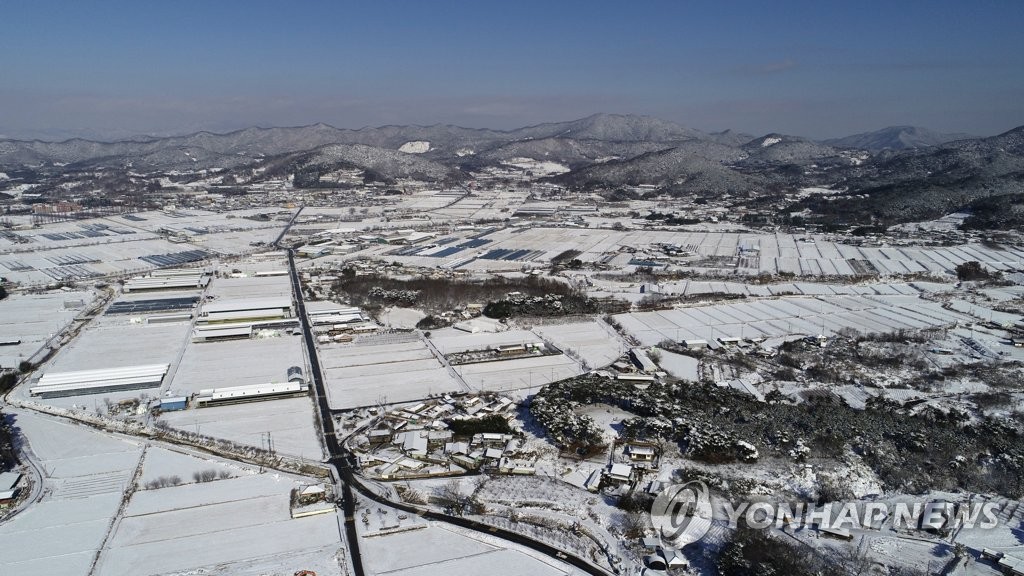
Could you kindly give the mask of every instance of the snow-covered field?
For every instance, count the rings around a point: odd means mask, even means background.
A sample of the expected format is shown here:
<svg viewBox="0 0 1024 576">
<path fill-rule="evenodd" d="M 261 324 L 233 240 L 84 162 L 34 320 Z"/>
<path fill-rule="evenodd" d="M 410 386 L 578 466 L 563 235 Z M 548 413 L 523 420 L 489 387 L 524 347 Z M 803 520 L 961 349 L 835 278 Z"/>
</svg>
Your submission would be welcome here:
<svg viewBox="0 0 1024 576">
<path fill-rule="evenodd" d="M 465 382 L 475 390 L 498 391 L 508 391 L 538 388 L 547 383 L 579 375 L 582 371 L 578 363 L 564 355 L 541 356 L 462 365 L 454 367 Z"/>
<path fill-rule="evenodd" d="M 20 341 L 20 344 L 0 346 L 0 368 L 17 368 L 21 361 L 30 359 L 42 348 L 51 337 L 59 332 L 78 314 L 95 299 L 97 293 L 85 291 L 72 291 L 37 294 L 12 294 L 0 301 L 0 341 L 7 342 Z M 82 302 L 82 307 L 76 304 Z"/>
<path fill-rule="evenodd" d="M 576 355 L 591 368 L 597 368 L 609 365 L 626 352 L 626 346 L 611 328 L 596 320 L 589 322 L 579 322 L 567 324 L 555 324 L 535 326 L 533 331 L 562 350 Z"/>
<path fill-rule="evenodd" d="M 284 226 L 290 211 L 281 211 L 282 219 L 260 220 L 247 217 L 267 212 L 267 208 L 216 213 L 202 210 L 168 212 L 141 212 L 129 218 L 122 216 L 46 224 L 29 232 L 16 232 L 28 243 L 16 243 L 6 238 L 0 238 L 0 268 L 8 280 L 26 285 L 50 284 L 63 279 L 79 280 L 104 275 L 145 273 L 157 266 L 141 258 L 200 250 L 210 253 L 229 255 L 247 254 L 257 250 L 252 244 L 258 242 L 268 243 L 273 241 Z M 160 229 L 172 230 L 192 237 L 191 243 L 173 243 L 157 235 Z M 97 232 L 95 226 L 107 227 Z"/>
<path fill-rule="evenodd" d="M 49 576 L 82 576 L 86 575 L 114 520 L 124 492 L 129 486 L 143 451 L 141 443 L 112 438 L 85 427 L 72 425 L 21 411 L 14 411 L 16 425 L 26 437 L 44 475 L 42 500 L 0 526 L 0 574 L 45 574 Z"/>
<path fill-rule="evenodd" d="M 180 459 L 174 466 L 181 468 L 185 485 L 141 490 L 134 494 L 112 534 L 100 559 L 99 573 L 113 575 L 163 574 L 188 571 L 192 573 L 243 574 L 253 564 L 270 562 L 276 573 L 292 573 L 315 564 L 326 574 L 343 574 L 334 558 L 342 547 L 336 515 L 328 514 L 292 520 L 289 511 L 289 492 L 306 481 L 272 472 L 259 474 L 250 469 L 232 470 L 230 466 L 215 465 L 199 460 L 191 464 Z M 203 469 L 226 469 L 236 476 L 196 484 L 187 473 L 197 466 Z M 165 453 L 155 463 L 161 473 L 170 467 Z"/>
<path fill-rule="evenodd" d="M 425 313 L 417 309 L 397 307 L 390 307 L 383 312 L 380 316 L 380 320 L 387 326 L 395 328 L 413 329 L 419 321 L 425 317 Z"/>
<path fill-rule="evenodd" d="M 252 467 L 114 437 L 80 426 L 13 409 L 6 409 L 28 440 L 34 459 L 45 476 L 40 500 L 0 526 L 0 573 L 86 576 L 96 560 L 95 574 L 113 575 L 188 574 L 290 574 L 302 568 L 342 576 L 336 556 L 343 551 L 336 515 L 330 514 L 292 520 L 289 511 L 290 489 L 314 480 L 272 472 L 260 473 Z M 146 486 L 150 481 L 177 476 L 181 485 L 156 488 Z M 201 483 L 194 481 L 194 472 L 214 470 L 220 479 Z M 123 512 L 119 512 L 124 495 L 134 489 Z"/>
<path fill-rule="evenodd" d="M 664 350 L 658 350 L 661 358 L 658 364 L 660 368 L 664 370 L 672 376 L 683 380 L 696 381 L 699 379 L 699 360 L 693 357 L 674 353 Z"/>
<path fill-rule="evenodd" d="M 305 366 L 303 343 L 301 337 L 283 334 L 279 337 L 211 342 L 189 342 L 169 388 L 175 394 L 187 395 L 206 388 L 237 386 L 255 384 L 279 383 L 287 381 L 287 369 L 292 366 Z"/>
<path fill-rule="evenodd" d="M 1024 268 L 1024 248 L 1011 246 L 995 249 L 975 243 L 949 247 L 858 247 L 830 241 L 819 235 L 812 236 L 813 242 L 801 241 L 805 236 L 786 234 L 651 230 L 618 231 L 603 229 L 569 228 L 550 228 L 537 226 L 526 229 L 509 227 L 489 234 L 486 249 L 528 250 L 543 252 L 533 262 L 544 262 L 569 248 L 581 251 L 579 258 L 585 262 L 593 262 L 618 254 L 628 262 L 631 254 L 618 252 L 623 245 L 644 250 L 658 244 L 670 244 L 688 248 L 698 257 L 735 257 L 742 246 L 745 250 L 741 268 L 729 267 L 749 274 L 786 272 L 802 276 L 834 275 L 849 276 L 859 274 L 851 262 L 868 269 L 873 268 L 881 275 L 927 273 L 954 279 L 955 266 L 966 261 L 979 260 L 987 269 L 1006 270 Z M 413 256 L 395 256 L 395 260 L 412 265 L 433 266 L 454 265 L 469 256 L 463 251 L 444 258 Z M 475 260 L 459 267 L 468 270 L 520 270 L 523 262 L 499 260 Z M 621 263 L 612 261 L 613 268 Z"/>
<path fill-rule="evenodd" d="M 319 345 L 319 355 L 324 374 L 328 398 L 332 409 L 345 409 L 363 406 L 373 406 L 382 401 L 389 403 L 412 401 L 434 394 L 464 390 L 434 355 L 422 340 L 403 339 L 390 343 L 385 338 L 368 343 L 334 344 Z"/>
<path fill-rule="evenodd" d="M 372 575 L 417 576 L 432 576 L 440 574 L 451 576 L 477 576 L 484 573 L 490 576 L 550 576 L 578 574 L 572 567 L 480 534 L 441 524 L 431 523 L 426 528 L 370 538 L 363 538 L 360 547 L 367 573 Z"/>
<path fill-rule="evenodd" d="M 526 344 L 540 341 L 536 334 L 527 330 L 511 330 L 494 333 L 477 332 L 472 334 L 451 328 L 433 331 L 431 337 L 432 344 L 443 354 L 447 355 L 461 352 L 477 350 L 485 350 L 506 345 Z"/>
<path fill-rule="evenodd" d="M 88 325 L 71 343 L 61 348 L 53 359 L 41 367 L 37 374 L 115 368 L 153 364 L 167 364 L 173 366 L 184 348 L 192 326 L 187 322 L 156 324 L 133 323 L 127 316 L 101 316 Z M 138 390 L 42 399 L 29 396 L 29 389 L 34 383 L 34 377 L 16 389 L 15 393 L 20 398 L 29 399 L 57 407 L 69 408 L 73 406 L 85 407 L 91 410 L 97 406 L 102 407 L 106 400 L 114 402 L 130 398 L 138 398 L 144 394 L 154 398 L 159 392 L 159 386 Z"/>
<path fill-rule="evenodd" d="M 943 308 L 940 304 L 911 296 L 837 296 L 817 298 L 798 296 L 738 303 L 676 308 L 672 310 L 622 314 L 615 317 L 626 330 L 646 346 L 654 345 L 666 339 L 677 341 L 702 338 L 715 346 L 715 339 L 721 337 L 774 337 L 798 334 L 804 335 L 833 334 L 846 326 L 862 333 L 891 332 L 902 328 L 911 329 L 946 325 L 967 319 L 966 315 Z"/>
<path fill-rule="evenodd" d="M 315 414 L 311 397 L 297 397 L 240 404 L 194 409 L 163 413 L 160 418 L 174 428 L 257 447 L 266 447 L 265 435 L 269 432 L 275 452 L 319 462 L 323 456 L 315 425 Z"/>
</svg>

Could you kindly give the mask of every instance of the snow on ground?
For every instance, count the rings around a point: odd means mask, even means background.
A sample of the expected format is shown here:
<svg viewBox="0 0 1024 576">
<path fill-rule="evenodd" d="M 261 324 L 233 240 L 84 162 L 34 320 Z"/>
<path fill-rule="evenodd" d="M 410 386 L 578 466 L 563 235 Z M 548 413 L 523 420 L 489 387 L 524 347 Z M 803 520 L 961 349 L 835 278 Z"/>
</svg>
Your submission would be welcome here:
<svg viewBox="0 0 1024 576">
<path fill-rule="evenodd" d="M 452 328 L 432 331 L 431 340 L 434 346 L 443 354 L 451 354 L 461 352 L 477 350 L 485 350 L 501 346 L 533 343 L 541 341 L 536 334 L 527 330 L 512 330 L 496 333 L 486 333 L 482 332 L 468 333 Z"/>
<path fill-rule="evenodd" d="M 940 304 L 909 295 L 889 295 L 861 296 L 846 295 L 826 297 L 788 296 L 735 303 L 675 308 L 671 310 L 618 314 L 614 318 L 645 346 L 655 345 L 667 338 L 677 342 L 689 339 L 704 339 L 717 348 L 716 337 L 774 337 L 790 335 L 832 335 L 846 326 L 862 333 L 885 333 L 903 329 L 911 329 L 949 325 L 965 319 L 965 314 L 943 308 Z"/>
<path fill-rule="evenodd" d="M 544 384 L 582 374 L 579 364 L 566 356 L 560 355 L 540 356 L 456 366 L 455 369 L 469 386 L 476 390 L 503 391 L 540 388 Z"/>
<path fill-rule="evenodd" d="M 384 325 L 392 328 L 407 329 L 415 329 L 417 323 L 427 315 L 425 313 L 417 309 L 397 307 L 389 307 L 381 314 L 379 319 Z"/>
<path fill-rule="evenodd" d="M 626 352 L 626 346 L 612 329 L 603 323 L 596 321 L 562 324 L 557 324 L 534 326 L 534 332 L 564 351 L 570 351 L 584 361 L 591 368 L 599 368 L 609 365 Z"/>
<path fill-rule="evenodd" d="M 568 167 L 562 164 L 556 162 L 536 160 L 531 158 L 517 157 L 508 161 L 502 162 L 502 164 L 522 169 L 531 172 L 537 177 L 561 174 L 571 171 Z"/>
<path fill-rule="evenodd" d="M 45 475 L 42 500 L 0 526 L 0 541 L 4 552 L 0 556 L 0 574 L 44 574 L 48 576 L 85 575 L 103 541 L 116 514 L 124 491 L 128 488 L 142 453 L 142 446 L 138 443 L 112 438 L 86 428 L 15 410 L 4 409 L 16 416 L 15 424 L 27 438 L 31 451 Z"/>
<path fill-rule="evenodd" d="M 289 511 L 290 490 L 312 481 L 272 472 L 155 489 L 137 491 L 131 499 L 100 560 L 99 573 L 111 576 L 172 573 L 186 570 L 201 574 L 206 569 L 218 574 L 252 573 L 246 569 L 254 563 L 268 564 L 274 567 L 271 573 L 289 573 L 308 568 L 314 562 L 329 574 L 343 574 L 334 558 L 342 547 L 336 514 L 327 514 L 292 520 Z M 199 461 L 199 466 L 207 466 L 207 462 Z"/>
<path fill-rule="evenodd" d="M 696 358 L 659 349 L 658 353 L 662 356 L 658 364 L 660 368 L 664 370 L 672 376 L 683 380 L 694 381 L 699 380 L 699 360 Z"/>
<path fill-rule="evenodd" d="M 202 389 L 287 382 L 287 370 L 292 366 L 305 366 L 303 342 L 299 336 L 282 335 L 277 337 L 209 342 L 189 342 L 168 390 L 175 394 L 186 395 L 197 392 Z"/>
<path fill-rule="evenodd" d="M 254 473 L 254 471 L 242 465 L 211 457 L 201 458 L 166 448 L 156 447 L 149 447 L 146 452 L 146 456 L 142 474 L 138 480 L 139 484 L 143 486 L 147 483 L 161 478 L 180 477 L 183 483 L 193 482 L 193 473 L 202 471 L 213 470 L 219 474 L 223 472 L 233 477 L 246 474 Z"/>
<path fill-rule="evenodd" d="M 355 343 L 318 345 L 321 365 L 323 369 L 330 408 L 337 410 L 376 405 L 380 402 L 393 403 L 417 400 L 432 394 L 465 390 L 434 355 L 425 342 L 414 335 L 389 336 L 383 335 L 371 338 L 360 338 Z"/>
<path fill-rule="evenodd" d="M 621 422 L 637 415 L 617 407 L 605 404 L 592 404 L 581 407 L 574 411 L 580 415 L 588 416 L 593 419 L 598 429 L 601 430 L 605 438 L 609 443 L 613 441 L 618 437 L 621 430 Z"/>
<path fill-rule="evenodd" d="M 21 361 L 30 359 L 42 348 L 51 337 L 59 332 L 95 298 L 95 293 L 82 291 L 36 294 L 25 294 L 15 293 L 0 301 L 0 341 L 10 342 L 21 341 L 16 345 L 7 345 L 0 347 L 0 368 L 17 368 Z M 79 301 L 83 302 L 83 306 L 76 305 Z"/>
<path fill-rule="evenodd" d="M 437 523 L 428 523 L 425 527 L 378 536 L 361 538 L 360 548 L 367 574 L 375 576 L 386 574 L 390 576 L 432 576 L 438 574 L 453 576 L 475 576 L 481 574 L 492 576 L 552 576 L 578 574 L 572 567 L 504 541 L 475 532 Z M 356 524 L 364 533 L 368 531 L 361 521 Z M 400 520 L 401 525 L 408 525 L 416 520 Z M 372 516 L 378 515 L 380 508 L 374 505 Z M 387 514 L 396 515 L 396 510 L 388 509 Z"/>
<path fill-rule="evenodd" d="M 132 323 L 124 316 L 101 316 L 80 333 L 78 337 L 60 350 L 52 360 L 37 371 L 37 375 L 70 371 L 117 368 L 150 364 L 174 364 L 184 347 L 190 331 L 189 323 L 146 324 Z M 102 409 L 107 400 L 114 402 L 130 398 L 138 398 L 143 394 L 156 395 L 160 389 L 156 386 L 138 390 L 43 399 L 30 396 L 29 389 L 35 385 L 36 378 L 30 378 L 13 393 L 21 398 L 63 408 L 81 407 Z"/>
<path fill-rule="evenodd" d="M 399 151 L 401 152 L 413 154 L 421 154 L 430 150 L 431 146 L 430 141 L 410 141 L 403 144 L 399 147 Z"/>
<path fill-rule="evenodd" d="M 265 447 L 265 435 L 270 434 L 275 452 L 317 461 L 321 460 L 322 452 L 314 422 L 315 415 L 311 399 L 306 396 L 240 404 L 210 407 L 163 413 L 160 418 L 174 428 L 232 441 L 255 447 Z"/>
</svg>

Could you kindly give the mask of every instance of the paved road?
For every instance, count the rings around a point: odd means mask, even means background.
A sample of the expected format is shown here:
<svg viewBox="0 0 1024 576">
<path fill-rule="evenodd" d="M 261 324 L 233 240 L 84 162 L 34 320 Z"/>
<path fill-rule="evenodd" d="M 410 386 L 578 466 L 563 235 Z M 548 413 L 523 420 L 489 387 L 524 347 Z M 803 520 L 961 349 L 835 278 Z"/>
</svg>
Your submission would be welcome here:
<svg viewBox="0 0 1024 576">
<path fill-rule="evenodd" d="M 342 485 L 342 504 L 345 517 L 345 528 L 356 576 L 365 576 L 363 568 L 355 522 L 355 501 L 353 489 L 358 490 L 362 496 L 384 505 L 418 515 L 429 520 L 444 522 L 495 536 L 537 551 L 573 566 L 593 576 L 608 576 L 608 572 L 580 558 L 543 543 L 513 532 L 483 524 L 471 519 L 428 511 L 400 502 L 388 500 L 361 484 L 354 471 L 356 467 L 354 455 L 339 441 L 327 399 L 313 334 L 306 316 L 303 298 L 294 261 L 294 252 L 289 250 L 288 255 L 290 272 L 296 301 L 296 311 L 299 316 L 309 356 L 312 378 L 324 436 L 329 455 L 328 462 L 336 471 Z"/>
<path fill-rule="evenodd" d="M 281 232 L 272 245 L 273 247 L 278 248 L 281 241 L 293 225 L 296 220 L 304 208 L 304 206 L 300 206 L 292 217 L 282 230 Z"/>
<path fill-rule="evenodd" d="M 329 456 L 328 462 L 336 471 L 341 482 L 342 494 L 342 507 L 344 515 L 344 525 L 354 572 L 358 576 L 365 576 L 359 545 L 359 540 L 355 523 L 355 499 L 352 490 L 352 472 L 336 434 L 334 423 L 328 404 L 320 365 L 313 335 L 306 313 L 297 271 L 294 261 L 294 251 L 288 250 L 288 256 L 290 275 L 293 285 L 293 292 L 296 302 L 296 312 L 299 317 L 308 353 L 316 399 L 318 405 L 322 429 Z"/>
</svg>

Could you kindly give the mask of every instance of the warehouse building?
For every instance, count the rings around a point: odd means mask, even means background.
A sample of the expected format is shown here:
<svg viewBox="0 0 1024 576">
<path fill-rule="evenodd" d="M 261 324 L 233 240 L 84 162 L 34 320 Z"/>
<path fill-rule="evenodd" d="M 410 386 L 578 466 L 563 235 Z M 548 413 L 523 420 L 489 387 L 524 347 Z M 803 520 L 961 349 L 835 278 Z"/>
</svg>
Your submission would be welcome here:
<svg viewBox="0 0 1024 576">
<path fill-rule="evenodd" d="M 124 292 L 157 291 L 179 289 L 202 289 L 210 282 L 210 277 L 203 270 L 156 270 L 148 276 L 133 277 L 125 282 L 123 288 Z"/>
<path fill-rule="evenodd" d="M 285 383 L 276 383 L 238 386 L 200 390 L 193 400 L 196 407 L 206 407 L 216 405 L 241 403 L 304 395 L 308 392 L 308 387 L 305 382 L 289 382 Z"/>
<path fill-rule="evenodd" d="M 157 387 L 161 385 L 163 379 L 169 368 L 168 363 L 68 372 L 47 372 L 40 377 L 36 386 L 30 387 L 30 394 L 44 398 L 62 397 L 123 391 Z"/>
<path fill-rule="evenodd" d="M 218 323 L 236 323 L 250 321 L 270 320 L 294 317 L 294 307 L 290 297 L 273 297 L 265 298 L 230 300 L 205 303 L 198 318 L 200 322 L 209 324 Z"/>
</svg>

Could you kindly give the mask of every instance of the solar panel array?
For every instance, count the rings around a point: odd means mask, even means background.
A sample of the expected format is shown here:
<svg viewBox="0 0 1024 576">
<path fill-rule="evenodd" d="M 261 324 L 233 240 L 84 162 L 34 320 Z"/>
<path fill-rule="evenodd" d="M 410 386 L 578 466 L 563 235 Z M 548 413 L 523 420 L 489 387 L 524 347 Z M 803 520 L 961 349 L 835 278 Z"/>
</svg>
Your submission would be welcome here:
<svg viewBox="0 0 1024 576">
<path fill-rule="evenodd" d="M 213 255 L 203 250 L 190 250 L 181 252 L 165 254 L 142 256 L 138 258 L 144 261 L 157 266 L 175 266 L 204 260 Z"/>
<path fill-rule="evenodd" d="M 460 247 L 469 249 L 476 248 L 483 246 L 491 242 L 491 240 L 485 239 L 475 238 L 459 245 Z"/>
<path fill-rule="evenodd" d="M 106 310 L 106 315 L 148 313 L 193 309 L 198 303 L 200 297 L 194 296 L 189 297 L 182 297 L 138 300 L 120 301 L 115 302 Z"/>
<path fill-rule="evenodd" d="M 515 249 L 494 249 L 479 257 L 484 260 L 527 261 L 535 259 L 544 253 L 544 251 L 523 249 L 513 250 Z"/>
</svg>

